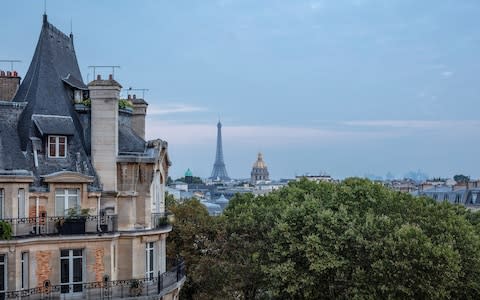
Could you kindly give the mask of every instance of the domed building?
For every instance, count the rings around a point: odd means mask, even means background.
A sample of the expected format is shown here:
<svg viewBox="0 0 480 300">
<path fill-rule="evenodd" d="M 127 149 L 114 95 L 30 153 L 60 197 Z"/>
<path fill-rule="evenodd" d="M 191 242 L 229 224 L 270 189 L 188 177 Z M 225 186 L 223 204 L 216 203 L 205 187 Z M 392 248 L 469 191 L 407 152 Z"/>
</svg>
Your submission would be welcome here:
<svg viewBox="0 0 480 300">
<path fill-rule="evenodd" d="M 253 184 L 257 184 L 257 182 L 262 181 L 269 181 L 269 174 L 267 166 L 263 160 L 263 156 L 262 153 L 258 153 L 258 156 L 256 161 L 253 165 L 251 173 L 251 183 Z"/>
<path fill-rule="evenodd" d="M 193 182 L 193 174 L 189 167 L 184 175 L 185 181 L 188 184 L 192 184 Z"/>
</svg>

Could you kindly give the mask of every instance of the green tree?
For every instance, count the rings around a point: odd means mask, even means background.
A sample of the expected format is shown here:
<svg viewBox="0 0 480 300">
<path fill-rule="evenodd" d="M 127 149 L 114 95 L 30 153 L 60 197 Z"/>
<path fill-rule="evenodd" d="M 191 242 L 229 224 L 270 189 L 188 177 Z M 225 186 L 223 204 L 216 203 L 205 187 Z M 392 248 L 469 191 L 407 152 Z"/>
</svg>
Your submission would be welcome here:
<svg viewBox="0 0 480 300">
<path fill-rule="evenodd" d="M 192 179 L 192 183 L 195 184 L 202 184 L 204 183 L 202 179 L 199 177 L 193 176 Z M 177 181 L 186 182 L 186 178 L 185 177 L 181 177 L 174 180 Z"/>
<path fill-rule="evenodd" d="M 462 174 L 457 174 L 459 175 L 456 175 L 452 178 L 458 183 L 468 183 L 470 181 L 470 177 Z"/>
<path fill-rule="evenodd" d="M 222 290 L 217 288 L 224 285 L 225 276 L 222 275 L 223 271 L 217 243 L 221 240 L 222 230 L 222 218 L 214 218 L 209 215 L 207 209 L 195 198 L 178 203 L 174 200 L 172 195 L 167 195 L 166 199 L 167 209 L 175 215 L 175 220 L 174 227 L 167 240 L 167 256 L 174 257 L 178 255 L 184 258 L 187 272 L 187 281 L 181 291 L 181 299 L 220 299 L 225 298 Z"/>
<path fill-rule="evenodd" d="M 286 187 L 265 196 L 255 197 L 251 194 L 235 195 L 221 217 L 211 217 L 197 200 L 171 206 L 177 215 L 177 223 L 169 239 L 169 250 L 181 253 L 187 260 L 189 282 L 182 292 L 186 299 L 417 299 L 480 299 L 480 214 L 446 202 L 438 203 L 428 198 L 416 197 L 403 193 L 395 192 L 364 179 L 350 178 L 338 184 L 312 182 L 305 180 L 291 183 Z"/>
<path fill-rule="evenodd" d="M 469 213 L 464 208 L 444 203 L 439 204 L 429 200 L 391 191 L 365 180 L 349 179 L 338 185 L 319 184 L 314 187 L 308 182 L 295 183 L 286 189 L 299 188 L 304 191 L 305 197 L 295 200 L 279 216 L 277 226 L 271 231 L 270 240 L 273 246 L 269 254 L 270 261 L 262 267 L 269 279 L 269 288 L 275 297 L 295 299 L 356 298 L 387 299 L 410 298 L 427 299 L 450 298 L 479 298 L 480 285 L 477 279 L 480 274 L 479 235 L 466 217 Z"/>
</svg>

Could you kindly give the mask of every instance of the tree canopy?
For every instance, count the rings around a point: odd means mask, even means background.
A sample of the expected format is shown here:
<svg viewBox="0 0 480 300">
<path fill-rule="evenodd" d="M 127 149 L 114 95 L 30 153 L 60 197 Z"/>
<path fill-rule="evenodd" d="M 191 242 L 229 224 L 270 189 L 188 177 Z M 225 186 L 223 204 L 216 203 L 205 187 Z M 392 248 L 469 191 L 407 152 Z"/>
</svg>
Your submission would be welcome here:
<svg viewBox="0 0 480 300">
<path fill-rule="evenodd" d="M 470 181 L 470 177 L 462 174 L 458 174 L 453 177 L 453 179 L 458 183 L 468 183 Z"/>
<path fill-rule="evenodd" d="M 382 186 L 363 179 L 351 178 L 338 184 L 310 182 L 306 180 L 291 183 L 286 187 L 265 196 L 255 197 L 251 194 L 235 195 L 222 217 L 210 217 L 200 203 L 193 200 L 171 206 L 177 213 L 177 223 L 169 239 L 169 245 L 186 257 L 188 282 L 182 296 L 189 299 L 379 299 L 418 298 L 422 299 L 455 298 L 480 298 L 480 216 L 460 206 L 436 202 L 430 199 L 392 191 Z"/>
</svg>

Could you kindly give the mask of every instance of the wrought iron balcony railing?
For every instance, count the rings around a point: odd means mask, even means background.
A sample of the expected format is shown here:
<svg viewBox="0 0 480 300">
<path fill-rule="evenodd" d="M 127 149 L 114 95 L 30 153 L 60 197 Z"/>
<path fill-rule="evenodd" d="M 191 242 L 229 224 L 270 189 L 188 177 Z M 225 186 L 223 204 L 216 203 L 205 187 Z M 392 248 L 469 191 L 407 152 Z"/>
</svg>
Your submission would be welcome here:
<svg viewBox="0 0 480 300">
<path fill-rule="evenodd" d="M 174 221 L 174 214 L 170 212 L 164 212 L 162 213 L 152 213 L 152 217 L 151 215 L 152 221 L 152 228 L 155 229 L 159 229 L 167 227 L 171 225 Z"/>
<path fill-rule="evenodd" d="M 102 282 L 79 283 L 56 285 L 51 285 L 49 281 L 44 282 L 43 286 L 31 289 L 15 291 L 0 292 L 0 299 L 26 299 L 30 300 L 43 299 L 114 299 L 138 297 L 146 297 L 153 298 L 160 297 L 172 291 L 177 287 L 182 284 L 186 277 L 185 266 L 183 260 L 176 260 L 174 265 L 166 272 L 156 277 L 137 279 L 110 281 L 107 275 Z"/>
<path fill-rule="evenodd" d="M 0 235 L 3 239 L 14 238 L 21 238 L 32 237 L 40 235 L 67 235 L 90 234 L 112 233 L 117 231 L 117 215 L 96 216 L 81 216 L 75 217 L 57 216 L 43 217 L 23 218 L 1 219 L 0 223 L 4 223 L 0 227 Z M 3 233 L 7 230 L 10 234 Z"/>
</svg>

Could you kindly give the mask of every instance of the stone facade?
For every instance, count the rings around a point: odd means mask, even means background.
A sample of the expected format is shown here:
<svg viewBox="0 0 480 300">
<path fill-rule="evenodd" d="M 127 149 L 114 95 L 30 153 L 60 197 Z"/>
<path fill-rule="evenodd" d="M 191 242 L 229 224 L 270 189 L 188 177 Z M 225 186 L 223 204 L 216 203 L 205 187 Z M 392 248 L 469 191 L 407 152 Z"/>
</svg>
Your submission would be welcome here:
<svg viewBox="0 0 480 300">
<path fill-rule="evenodd" d="M 87 85 L 83 84 L 73 51 L 73 36 L 68 37 L 50 24 L 45 15 L 40 40 L 26 78 L 11 101 L 0 101 L 0 171 L 0 229 L 0 265 L 5 271 L 0 277 L 4 287 L 0 292 L 26 290 L 38 287 L 56 286 L 63 299 L 86 296 L 87 290 L 100 287 L 106 282 L 121 280 L 142 280 L 143 284 L 152 284 L 157 276 L 170 275 L 166 260 L 166 238 L 172 229 L 165 211 L 164 195 L 165 183 L 170 165 L 167 142 L 160 140 L 144 141 L 146 102 L 136 103 L 133 110 L 119 107 L 121 85 L 111 76 L 107 79 L 97 78 Z M 176 280 L 156 293 L 165 299 L 176 299 L 185 277 L 177 266 Z M 8 89 L 0 86 L 1 93 L 9 93 Z M 56 57 L 48 57 L 54 51 L 48 47 L 55 49 Z M 37 71 L 36 64 L 45 69 Z M 4 228 L 11 228 L 10 234 Z"/>
<path fill-rule="evenodd" d="M 9 72 L 1 71 L 0 69 L 0 101 L 11 101 L 15 95 L 19 87 L 21 78 L 18 75 L 16 71 L 12 72 L 8 71 Z"/>
</svg>

